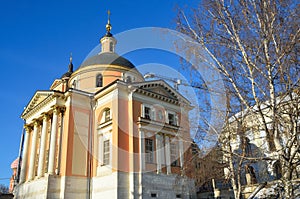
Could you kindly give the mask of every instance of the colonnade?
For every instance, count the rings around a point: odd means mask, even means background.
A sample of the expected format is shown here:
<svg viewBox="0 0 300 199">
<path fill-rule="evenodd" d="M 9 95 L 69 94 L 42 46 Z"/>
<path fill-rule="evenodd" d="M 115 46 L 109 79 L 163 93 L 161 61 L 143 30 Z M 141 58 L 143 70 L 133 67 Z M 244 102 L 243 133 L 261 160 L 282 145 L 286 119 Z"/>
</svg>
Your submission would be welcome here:
<svg viewBox="0 0 300 199">
<path fill-rule="evenodd" d="M 27 175 L 27 181 L 33 180 L 36 176 L 40 178 L 46 173 L 53 175 L 55 172 L 55 160 L 57 153 L 57 147 L 58 125 L 58 120 L 59 114 L 63 115 L 64 111 L 62 107 L 55 106 L 47 113 L 43 113 L 42 118 L 36 119 L 30 124 L 26 124 L 24 128 L 26 132 L 24 141 L 23 150 L 22 160 L 21 164 L 20 183 L 26 182 L 26 173 Z M 49 139 L 47 135 L 50 121 L 51 121 L 51 129 Z M 49 146 L 49 154 L 47 157 L 47 150 L 46 146 L 50 145 Z M 47 168 L 45 164 L 47 162 L 46 158 L 48 158 L 48 163 Z M 40 139 L 38 138 L 40 134 Z M 39 152 L 37 156 L 38 150 Z"/>
<path fill-rule="evenodd" d="M 165 164 L 167 168 L 167 174 L 170 174 L 171 172 L 171 161 L 175 161 L 173 160 L 171 160 L 171 149 L 170 147 L 171 143 L 170 138 L 168 135 L 164 134 L 157 134 L 155 135 L 156 143 L 156 151 L 157 169 L 157 173 L 161 173 L 162 168 L 162 164 Z M 179 155 L 180 165 L 181 168 L 183 168 L 183 159 L 184 161 L 183 152 L 183 143 L 182 139 L 179 139 L 177 143 L 179 144 L 177 150 L 177 155 Z"/>
<path fill-rule="evenodd" d="M 162 171 L 162 166 L 166 164 L 166 170 L 167 174 L 171 174 L 171 165 L 174 160 L 171 160 L 171 148 L 172 138 L 166 134 L 157 133 L 155 136 L 155 145 L 156 151 L 155 149 L 156 161 L 156 169 L 157 173 L 161 173 Z M 145 171 L 145 143 L 144 134 L 146 134 L 142 131 L 140 131 L 140 137 L 141 137 L 139 142 L 140 144 L 139 149 L 140 147 L 140 155 L 141 155 L 140 159 L 141 171 Z M 184 159 L 183 154 L 184 156 L 183 140 L 179 138 L 176 142 L 177 155 L 179 156 L 180 166 L 182 169 L 183 167 Z"/>
</svg>

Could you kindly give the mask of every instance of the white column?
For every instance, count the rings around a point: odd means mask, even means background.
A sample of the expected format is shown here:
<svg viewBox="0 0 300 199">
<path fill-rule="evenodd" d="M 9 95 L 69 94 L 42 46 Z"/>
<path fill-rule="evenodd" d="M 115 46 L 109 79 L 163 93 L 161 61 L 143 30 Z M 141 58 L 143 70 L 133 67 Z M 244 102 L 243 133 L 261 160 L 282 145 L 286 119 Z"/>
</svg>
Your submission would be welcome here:
<svg viewBox="0 0 300 199">
<path fill-rule="evenodd" d="M 161 136 L 158 134 L 156 134 L 156 152 L 157 168 L 157 173 L 161 173 Z"/>
<path fill-rule="evenodd" d="M 180 165 L 182 169 L 184 165 L 182 164 L 184 164 L 183 149 L 183 141 L 180 137 L 179 140 L 179 149 L 180 161 Z"/>
<path fill-rule="evenodd" d="M 144 143 L 144 132 L 140 130 L 139 131 L 139 146 L 140 160 L 139 164 L 140 162 L 139 179 L 139 185 L 138 183 L 139 189 L 138 188 L 139 193 L 139 197 L 138 198 L 142 199 L 143 197 L 143 190 L 142 192 L 143 185 L 142 187 L 143 183 L 142 176 L 143 178 L 143 173 L 145 170 L 145 153 L 144 146 L 145 148 Z"/>
<path fill-rule="evenodd" d="M 38 177 L 42 177 L 44 173 L 45 154 L 45 150 L 47 134 L 47 129 L 48 115 L 44 114 L 43 119 L 42 130 L 41 134 L 40 147 L 39 157 L 38 164 Z"/>
<path fill-rule="evenodd" d="M 28 147 L 29 143 L 29 134 L 30 128 L 27 126 L 23 127 L 25 128 L 25 138 L 23 148 L 22 160 L 21 165 L 22 163 L 21 168 L 20 179 L 19 183 L 21 183 L 25 182 L 26 173 L 27 169 L 28 152 L 29 145 Z"/>
<path fill-rule="evenodd" d="M 140 141 L 139 139 L 140 143 L 139 141 L 140 155 L 140 172 L 143 172 L 145 169 L 145 153 L 144 148 L 145 150 L 144 137 L 144 132 L 142 131 L 140 131 Z"/>
<path fill-rule="evenodd" d="M 37 121 L 35 121 L 34 126 L 33 135 L 31 144 L 30 159 L 29 172 L 28 176 L 28 180 L 32 180 L 34 178 L 35 174 L 34 170 L 35 168 L 36 151 L 37 142 L 38 130 L 38 125 L 39 125 Z"/>
<path fill-rule="evenodd" d="M 50 143 L 49 156 L 49 160 L 48 173 L 53 175 L 54 174 L 55 166 L 55 158 L 56 150 L 57 134 L 57 121 L 59 110 L 55 107 L 53 111 L 52 123 L 51 128 Z"/>
<path fill-rule="evenodd" d="M 169 136 L 166 136 L 165 139 L 165 143 L 166 141 L 165 146 L 165 152 L 166 160 L 167 170 L 167 174 L 170 174 L 171 172 L 170 153 L 170 140 Z"/>
</svg>

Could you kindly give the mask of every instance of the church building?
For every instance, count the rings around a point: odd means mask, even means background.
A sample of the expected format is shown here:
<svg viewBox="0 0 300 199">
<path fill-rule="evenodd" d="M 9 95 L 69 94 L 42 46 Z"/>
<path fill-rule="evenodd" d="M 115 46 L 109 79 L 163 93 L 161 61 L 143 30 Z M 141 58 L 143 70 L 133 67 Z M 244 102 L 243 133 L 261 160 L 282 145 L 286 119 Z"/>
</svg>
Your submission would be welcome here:
<svg viewBox="0 0 300 199">
<path fill-rule="evenodd" d="M 84 199 L 151 198 L 171 199 L 178 198 L 195 198 L 195 190 L 193 180 L 183 172 L 188 149 L 191 143 L 188 114 L 192 107 L 189 101 L 176 90 L 162 80 L 145 81 L 143 76 L 130 61 L 119 55 L 115 52 L 116 40 L 112 34 L 110 20 L 106 26 L 106 33 L 101 39 L 101 52 L 87 59 L 74 71 L 71 57 L 68 71 L 53 82 L 49 90 L 37 90 L 25 108 L 21 116 L 25 123 L 25 135 L 23 146 L 19 180 L 14 189 L 15 198 L 37 199 L 56 198 Z"/>
</svg>

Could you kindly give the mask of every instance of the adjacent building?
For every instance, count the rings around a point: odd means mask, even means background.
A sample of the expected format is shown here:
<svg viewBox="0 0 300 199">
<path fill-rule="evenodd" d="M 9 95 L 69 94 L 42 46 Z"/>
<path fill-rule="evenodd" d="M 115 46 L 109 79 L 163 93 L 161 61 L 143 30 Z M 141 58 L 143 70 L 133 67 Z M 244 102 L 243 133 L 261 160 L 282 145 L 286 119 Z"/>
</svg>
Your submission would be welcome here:
<svg viewBox="0 0 300 199">
<path fill-rule="evenodd" d="M 234 171 L 237 177 L 239 175 L 243 195 L 247 197 L 260 185 L 267 183 L 274 187 L 278 186 L 282 181 L 282 176 L 285 175 L 283 166 L 281 165 L 280 156 L 275 146 L 274 131 L 278 132 L 280 145 L 285 148 L 286 160 L 288 160 L 291 168 L 289 177 L 291 181 L 299 181 L 299 170 L 300 172 L 299 160 L 300 156 L 298 143 L 300 130 L 299 109 L 299 90 L 293 90 L 289 93 L 284 93 L 276 97 L 276 116 L 272 115 L 271 105 L 269 101 L 264 102 L 259 105 L 255 105 L 249 110 L 242 111 L 232 116 L 229 120 L 228 124 L 224 129 L 222 137 L 224 156 L 224 161 L 228 163 L 232 161 L 232 167 L 225 168 L 225 177 L 230 178 Z M 275 197 L 280 197 L 275 194 Z M 267 193 L 268 191 L 263 190 Z"/>
</svg>

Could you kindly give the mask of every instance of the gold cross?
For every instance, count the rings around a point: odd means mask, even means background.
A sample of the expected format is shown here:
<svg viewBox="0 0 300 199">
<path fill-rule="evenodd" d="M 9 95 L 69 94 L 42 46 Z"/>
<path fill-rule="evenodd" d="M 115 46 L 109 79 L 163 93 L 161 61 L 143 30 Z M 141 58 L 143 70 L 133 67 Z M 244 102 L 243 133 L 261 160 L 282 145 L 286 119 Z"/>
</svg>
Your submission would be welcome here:
<svg viewBox="0 0 300 199">
<path fill-rule="evenodd" d="M 108 17 L 108 21 L 106 27 L 107 32 L 109 33 L 111 31 L 112 27 L 110 23 L 110 10 L 107 11 Z"/>
</svg>

